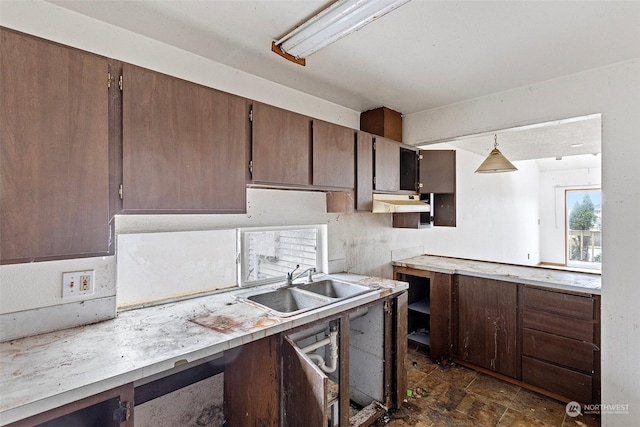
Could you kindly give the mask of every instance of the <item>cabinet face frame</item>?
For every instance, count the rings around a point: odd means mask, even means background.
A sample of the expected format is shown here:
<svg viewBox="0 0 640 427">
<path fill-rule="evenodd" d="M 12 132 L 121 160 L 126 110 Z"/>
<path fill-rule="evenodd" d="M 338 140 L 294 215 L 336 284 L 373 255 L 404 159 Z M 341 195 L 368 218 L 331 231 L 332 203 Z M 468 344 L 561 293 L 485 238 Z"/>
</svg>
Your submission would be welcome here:
<svg viewBox="0 0 640 427">
<path fill-rule="evenodd" d="M 107 76 L 111 66 L 117 62 L 100 56 L 2 27 L 0 31 L 2 55 L 1 75 L 2 99 L 0 118 L 2 162 L 1 194 L 3 214 L 0 224 L 2 264 L 111 255 L 114 251 L 111 215 L 117 210 L 112 195 L 112 148 L 113 99 L 117 99 L 116 88 L 107 86 Z"/>
<path fill-rule="evenodd" d="M 7 427 L 28 427 L 54 421 L 59 418 L 69 415 L 94 405 L 102 403 L 109 400 L 117 400 L 118 403 L 123 405 L 124 410 L 128 414 L 125 421 L 119 422 L 112 419 L 112 426 L 129 427 L 134 427 L 134 390 L 133 383 L 130 383 L 65 405 L 52 409 L 48 411 L 7 425 Z"/>
</svg>

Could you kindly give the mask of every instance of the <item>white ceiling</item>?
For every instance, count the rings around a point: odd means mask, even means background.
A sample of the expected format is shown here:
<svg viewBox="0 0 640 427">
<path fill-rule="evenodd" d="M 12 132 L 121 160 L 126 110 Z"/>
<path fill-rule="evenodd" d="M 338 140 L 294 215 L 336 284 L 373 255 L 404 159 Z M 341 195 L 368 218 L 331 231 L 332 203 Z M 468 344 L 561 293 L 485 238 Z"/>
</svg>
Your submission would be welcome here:
<svg viewBox="0 0 640 427">
<path fill-rule="evenodd" d="M 271 43 L 332 2 L 325 0 L 134 0 L 49 0 L 55 4 L 183 49 L 213 60 L 358 111 L 384 106 L 408 114 L 611 64 L 640 56 L 640 1 L 439 1 L 413 0 L 362 29 L 310 56 L 305 67 L 291 63 L 271 52 Z"/>
<path fill-rule="evenodd" d="M 600 167 L 600 157 L 595 155 L 601 153 L 601 118 L 600 114 L 586 116 L 495 131 L 489 133 L 477 134 L 446 141 L 455 147 L 467 150 L 483 156 L 488 155 L 497 140 L 499 150 L 511 161 L 546 159 L 551 159 L 555 162 L 544 162 L 546 168 L 557 168 L 561 166 L 575 169 L 577 164 L 584 167 Z M 567 160 L 568 157 L 583 156 L 580 162 L 576 163 L 577 159 Z M 562 158 L 566 161 L 561 162 Z"/>
<path fill-rule="evenodd" d="M 358 31 L 308 57 L 306 67 L 293 64 L 270 51 L 271 43 L 330 4 L 327 0 L 47 0 L 54 4 L 163 42 L 252 74 L 358 111 L 385 106 L 407 114 L 438 107 L 640 57 L 640 1 L 451 1 L 413 0 Z M 499 133 L 500 149 L 512 160 L 535 159 L 600 152 L 600 118 L 585 121 L 580 120 Z M 488 153 L 494 144 L 492 134 L 455 142 L 459 147 L 480 153 Z M 568 147 L 575 138 L 587 143 L 579 150 Z"/>
</svg>

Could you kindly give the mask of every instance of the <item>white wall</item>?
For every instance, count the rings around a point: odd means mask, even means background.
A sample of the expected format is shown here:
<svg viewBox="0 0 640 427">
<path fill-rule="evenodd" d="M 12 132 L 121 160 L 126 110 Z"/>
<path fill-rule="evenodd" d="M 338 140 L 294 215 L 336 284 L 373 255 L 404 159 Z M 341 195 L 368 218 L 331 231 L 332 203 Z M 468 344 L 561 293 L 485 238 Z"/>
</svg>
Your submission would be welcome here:
<svg viewBox="0 0 640 427">
<path fill-rule="evenodd" d="M 436 227 L 424 234 L 424 246 L 427 253 L 439 255 L 527 265 L 536 265 L 539 261 L 539 235 L 538 216 L 539 194 L 539 170 L 535 161 L 522 161 L 513 163 L 520 170 L 510 173 L 488 174 L 476 174 L 475 171 L 485 157 L 457 148 L 456 153 L 456 198 L 457 224 L 456 228 L 446 227 Z M 425 149 L 456 149 L 450 144 L 443 143 L 430 145 Z"/>
<path fill-rule="evenodd" d="M 545 171 L 540 173 L 540 205 L 539 209 L 540 225 L 540 262 L 565 264 L 566 247 L 565 192 L 568 187 L 577 188 L 586 186 L 597 187 L 601 186 L 601 168 L 589 168 L 558 171 Z"/>
<path fill-rule="evenodd" d="M 640 310 L 636 309 L 640 296 L 637 243 L 640 239 L 640 228 L 637 224 L 637 213 L 640 209 L 640 176 L 637 169 L 637 163 L 640 156 L 640 58 L 633 60 L 548 81 L 404 117 L 403 132 L 407 143 L 416 144 L 449 139 L 454 137 L 596 113 L 602 113 L 602 175 L 603 209 L 603 251 L 606 255 L 603 261 L 602 292 L 602 403 L 630 404 L 628 415 L 614 415 L 604 414 L 602 419 L 605 426 L 633 426 L 640 417 L 640 366 L 636 357 L 640 344 Z"/>
</svg>

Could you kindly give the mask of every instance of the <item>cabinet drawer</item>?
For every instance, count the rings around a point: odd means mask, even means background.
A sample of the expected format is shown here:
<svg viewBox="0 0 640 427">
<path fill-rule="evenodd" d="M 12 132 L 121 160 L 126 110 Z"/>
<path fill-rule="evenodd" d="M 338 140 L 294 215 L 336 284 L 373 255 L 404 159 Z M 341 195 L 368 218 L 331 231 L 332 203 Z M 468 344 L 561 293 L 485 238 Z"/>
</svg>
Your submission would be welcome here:
<svg viewBox="0 0 640 427">
<path fill-rule="evenodd" d="M 592 380 L 591 376 L 587 375 L 527 357 L 522 357 L 522 380 L 526 383 L 530 384 L 582 403 L 592 403 Z"/>
<path fill-rule="evenodd" d="M 568 367 L 591 373 L 594 370 L 593 355 L 594 348 L 592 344 L 577 340 L 547 333 L 527 329 L 523 329 L 523 355 L 527 355 L 531 356 Z"/>
<path fill-rule="evenodd" d="M 557 292 L 527 287 L 525 286 L 523 290 L 523 299 L 525 308 L 566 316 L 568 316 L 584 320 L 593 320 L 594 316 L 594 302 L 593 298 L 586 296 L 573 295 Z"/>
<path fill-rule="evenodd" d="M 535 311 L 528 309 L 524 309 L 522 315 L 523 327 L 526 328 L 546 332 L 587 342 L 593 342 L 594 336 L 594 326 L 592 321 L 565 317 L 539 311 Z"/>
</svg>

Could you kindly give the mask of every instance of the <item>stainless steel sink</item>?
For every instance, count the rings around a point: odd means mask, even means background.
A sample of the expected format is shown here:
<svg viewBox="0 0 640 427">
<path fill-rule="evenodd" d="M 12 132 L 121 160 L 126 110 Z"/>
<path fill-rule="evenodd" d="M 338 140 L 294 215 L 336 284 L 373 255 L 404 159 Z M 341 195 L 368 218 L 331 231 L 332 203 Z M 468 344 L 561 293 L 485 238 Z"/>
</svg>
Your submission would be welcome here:
<svg viewBox="0 0 640 427">
<path fill-rule="evenodd" d="M 302 311 L 320 307 L 333 301 L 329 298 L 316 294 L 312 294 L 305 292 L 301 292 L 295 288 L 283 288 L 277 290 L 265 292 L 247 297 L 248 300 L 261 305 L 282 314 L 292 315 Z"/>
<path fill-rule="evenodd" d="M 257 305 L 278 316 L 283 317 L 291 316 L 363 294 L 376 290 L 367 286 L 328 279 L 324 279 L 316 282 L 300 284 L 287 287 L 239 296 L 238 299 Z"/>
<path fill-rule="evenodd" d="M 332 298 L 341 298 L 339 299 L 347 298 L 362 294 L 371 290 L 371 287 L 356 284 L 343 282 L 330 279 L 320 280 L 321 281 L 311 283 L 298 285 L 296 288 Z"/>
</svg>

